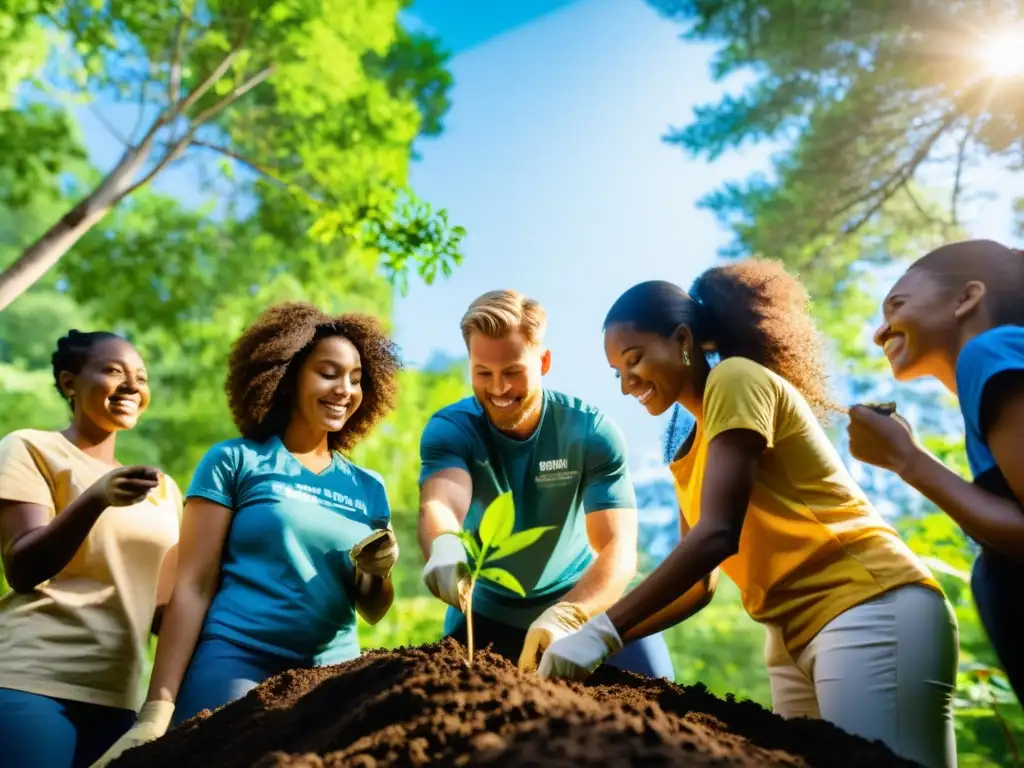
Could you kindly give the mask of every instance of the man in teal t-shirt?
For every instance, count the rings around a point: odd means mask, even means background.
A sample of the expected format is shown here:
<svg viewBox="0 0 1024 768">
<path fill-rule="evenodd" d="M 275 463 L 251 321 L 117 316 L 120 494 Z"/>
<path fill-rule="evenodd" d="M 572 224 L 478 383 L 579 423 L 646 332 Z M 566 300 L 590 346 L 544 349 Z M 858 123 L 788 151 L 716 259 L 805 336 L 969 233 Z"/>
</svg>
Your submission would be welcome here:
<svg viewBox="0 0 1024 768">
<path fill-rule="evenodd" d="M 575 398 L 542 388 L 541 378 L 550 368 L 551 352 L 542 346 L 547 317 L 538 303 L 514 291 L 491 291 L 474 301 L 460 323 L 469 354 L 474 395 L 436 412 L 421 438 L 420 543 L 427 561 L 422 578 L 433 594 L 448 604 L 444 633 L 465 642 L 465 599 L 469 570 L 461 542 L 453 534 L 461 528 L 477 531 L 484 509 L 499 495 L 511 490 L 516 510 L 515 531 L 542 526 L 555 526 L 530 547 L 495 563 L 514 575 L 527 592 L 525 598 L 488 581 L 477 582 L 473 595 L 474 632 L 477 648 L 487 646 L 518 663 L 523 671 L 535 670 L 540 656 L 550 643 L 578 629 L 590 617 L 602 612 L 622 595 L 635 574 L 637 555 L 637 517 L 635 496 L 626 461 L 624 441 L 619 429 L 597 409 Z M 625 646 L 607 661 L 610 665 L 655 677 L 673 678 L 672 665 L 662 636 L 655 634 Z"/>
</svg>

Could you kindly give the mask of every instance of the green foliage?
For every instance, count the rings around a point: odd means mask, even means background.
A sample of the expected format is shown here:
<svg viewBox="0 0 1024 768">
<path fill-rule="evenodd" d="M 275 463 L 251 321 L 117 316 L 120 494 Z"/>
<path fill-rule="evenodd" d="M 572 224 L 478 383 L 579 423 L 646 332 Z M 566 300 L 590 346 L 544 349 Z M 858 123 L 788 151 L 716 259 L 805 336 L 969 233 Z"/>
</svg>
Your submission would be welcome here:
<svg viewBox="0 0 1024 768">
<path fill-rule="evenodd" d="M 358 626 L 359 641 L 362 648 L 391 648 L 410 647 L 437 642 L 441 636 L 446 610 L 446 605 L 431 596 L 397 597 L 385 619 L 372 626 L 360 619 Z"/>
<path fill-rule="evenodd" d="M 524 597 L 526 593 L 519 581 L 505 569 L 492 566 L 492 562 L 521 551 L 532 545 L 546 532 L 554 530 L 556 526 L 541 526 L 514 533 L 515 511 L 513 496 L 510 491 L 498 496 L 489 504 L 482 517 L 477 532 L 462 530 L 458 534 L 471 563 L 469 589 L 466 608 L 468 651 L 468 663 L 472 664 L 474 652 L 473 639 L 472 594 L 478 579 L 487 580 Z"/>
<path fill-rule="evenodd" d="M 406 183 L 412 147 L 417 136 L 440 132 L 452 81 L 445 53 L 434 38 L 407 32 L 397 21 L 401 0 L 262 0 L 258 3 L 212 0 L 150 6 L 91 0 L 18 2 L 16 12 L 0 13 L 0 52 L 35 64 L 9 69 L 35 75 L 40 56 L 30 57 L 25 45 L 49 39 L 49 65 L 31 80 L 40 98 L 18 109 L 0 110 L 0 180 L 9 205 L 20 204 L 22 195 L 75 169 L 75 195 L 100 213 L 141 189 L 170 165 L 192 160 L 208 174 L 220 200 L 228 202 L 231 220 L 223 227 L 209 215 L 168 209 L 163 217 L 154 197 L 137 202 L 135 215 L 157 215 L 147 237 L 167 243 L 169 231 L 186 236 L 169 244 L 182 253 L 197 245 L 195 259 L 205 258 L 240 227 L 296 245 L 294 270 L 353 268 L 369 273 L 378 266 L 404 292 L 413 271 L 429 284 L 439 275 L 448 276 L 461 259 L 462 228 L 450 225 L 446 212 L 416 198 Z M 71 167 L 84 159 L 69 121 L 69 102 L 90 102 L 113 136 L 127 148 L 108 178 L 141 162 L 109 200 L 102 195 L 101 177 Z M 271 263 L 255 257 L 243 275 L 259 286 L 274 278 L 293 258 Z M 136 126 L 116 126 L 104 118 L 102 105 L 114 101 L 139 107 Z M 102 270 L 96 247 L 79 249 L 77 259 Z M 75 226 L 72 219 L 53 223 L 57 230 Z M 200 226 L 185 229 L 183 219 L 192 216 Z M 255 247 L 255 256 L 267 255 L 267 248 Z"/>
<path fill-rule="evenodd" d="M 766 139 L 795 139 L 793 146 L 776 160 L 773 177 L 728 186 L 705 202 L 721 215 L 741 218 L 748 224 L 763 224 L 774 246 L 810 249 L 825 261 L 833 244 L 880 220 L 889 200 L 900 195 L 901 216 L 914 223 L 904 231 L 918 233 L 932 228 L 947 236 L 960 225 L 961 171 L 969 161 L 987 155 L 1020 160 L 1024 142 L 1024 80 L 1000 80 L 984 69 L 981 60 L 987 35 L 997 34 L 1024 18 L 1024 9 L 1017 3 L 1003 3 L 1000 11 L 987 2 L 948 3 L 943 0 L 925 0 L 912 4 L 835 0 L 829 3 L 776 0 L 754 3 L 743 0 L 648 0 L 662 14 L 688 25 L 687 39 L 720 44 L 711 71 L 717 80 L 743 71 L 755 77 L 743 92 L 697 108 L 692 123 L 669 134 L 668 141 L 713 160 L 726 150 Z M 913 188 L 928 163 L 945 163 L 956 185 L 942 206 L 917 200 Z M 738 227 L 737 248 L 769 254 L 748 231 Z"/>
</svg>

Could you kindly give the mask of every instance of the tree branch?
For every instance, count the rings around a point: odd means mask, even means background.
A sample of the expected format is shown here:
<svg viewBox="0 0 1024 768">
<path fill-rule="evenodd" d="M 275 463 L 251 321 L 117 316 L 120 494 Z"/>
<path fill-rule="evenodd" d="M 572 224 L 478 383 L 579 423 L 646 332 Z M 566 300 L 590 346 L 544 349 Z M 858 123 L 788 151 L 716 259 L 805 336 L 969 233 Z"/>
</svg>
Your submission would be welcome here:
<svg viewBox="0 0 1024 768">
<path fill-rule="evenodd" d="M 945 228 L 946 223 L 937 218 L 926 210 L 924 208 L 909 185 L 905 185 L 902 190 L 907 196 L 918 213 L 924 222 L 930 224 L 937 224 Z"/>
<path fill-rule="evenodd" d="M 191 20 L 183 11 L 176 30 L 170 67 L 168 90 L 169 101 L 172 106 L 177 104 L 181 97 L 181 83 L 184 42 L 186 30 Z"/>
<path fill-rule="evenodd" d="M 959 215 L 958 210 L 959 202 L 962 192 L 962 176 L 965 163 L 967 145 L 974 134 L 976 122 L 972 121 L 966 128 L 964 134 L 959 143 L 953 189 L 951 194 L 950 211 L 951 225 L 955 227 L 959 226 Z"/>
<path fill-rule="evenodd" d="M 148 183 L 170 164 L 177 160 L 194 142 L 195 134 L 206 122 L 264 81 L 273 73 L 275 67 L 271 66 L 258 73 L 237 87 L 223 99 L 200 114 L 190 122 L 188 130 L 180 137 L 172 142 L 167 153 L 156 164 L 153 168 L 126 192 L 126 197 Z M 159 128 L 166 124 L 171 116 L 170 110 L 165 110 L 151 128 L 142 143 L 150 142 Z"/>
<path fill-rule="evenodd" d="M 273 74 L 275 67 L 271 65 L 247 80 L 237 87 L 223 99 L 198 115 L 191 123 L 195 128 L 199 127 L 263 82 Z"/>
<path fill-rule="evenodd" d="M 145 114 L 145 108 L 147 92 L 147 88 L 152 82 L 152 65 L 150 65 L 150 76 L 139 84 L 139 89 L 137 109 L 137 116 L 135 124 L 130 132 L 129 137 L 133 142 L 135 137 L 142 125 Z"/>
<path fill-rule="evenodd" d="M 129 196 L 148 183 L 169 165 L 178 159 L 187 150 L 195 131 L 191 129 L 181 137 L 171 144 L 167 153 L 156 163 L 152 169 L 126 191 L 123 197 Z"/>
<path fill-rule="evenodd" d="M 236 45 L 201 83 L 183 100 L 178 103 L 172 104 L 173 114 L 177 115 L 188 111 L 228 70 L 240 54 L 240 48 Z"/>
<path fill-rule="evenodd" d="M 320 207 L 328 203 L 309 190 L 298 184 L 284 180 L 272 170 L 260 165 L 232 149 L 201 140 L 192 140 L 191 145 L 198 148 L 210 150 L 242 164 L 271 181 L 279 185 L 286 190 L 298 192 Z"/>
<path fill-rule="evenodd" d="M 928 155 L 936 142 L 958 116 L 950 111 L 937 127 L 918 148 L 907 162 L 900 168 L 882 185 L 874 190 L 879 195 L 879 199 L 872 205 L 866 213 L 853 223 L 841 231 L 842 236 L 848 236 L 856 233 L 876 214 L 895 193 L 904 187 Z"/>
<path fill-rule="evenodd" d="M 209 150 L 242 164 L 264 177 L 286 188 L 293 186 L 282 179 L 273 172 L 251 160 L 243 155 L 229 148 L 225 147 L 201 140 L 192 140 L 191 145 L 195 147 Z"/>
<path fill-rule="evenodd" d="M 101 123 L 111 136 L 118 140 L 121 145 L 126 148 L 130 146 L 130 142 L 128 138 L 123 135 L 108 119 L 94 102 L 90 99 L 88 103 L 88 107 L 90 111 L 94 116 Z"/>
</svg>

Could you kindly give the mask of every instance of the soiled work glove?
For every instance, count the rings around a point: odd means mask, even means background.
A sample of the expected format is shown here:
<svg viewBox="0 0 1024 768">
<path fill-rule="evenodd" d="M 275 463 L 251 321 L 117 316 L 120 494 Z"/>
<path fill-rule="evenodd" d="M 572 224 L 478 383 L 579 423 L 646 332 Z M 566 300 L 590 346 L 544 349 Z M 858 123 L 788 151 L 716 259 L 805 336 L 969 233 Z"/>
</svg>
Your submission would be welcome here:
<svg viewBox="0 0 1024 768">
<path fill-rule="evenodd" d="M 587 616 L 577 604 L 569 602 L 559 602 L 545 610 L 529 627 L 518 663 L 518 667 L 522 672 L 536 671 L 538 664 L 538 657 L 554 642 L 580 629 L 587 622 Z"/>
<path fill-rule="evenodd" d="M 349 552 L 350 559 L 357 570 L 368 575 L 387 578 L 390 574 L 399 557 L 399 549 L 396 537 L 390 528 L 376 531 L 352 547 Z"/>
<path fill-rule="evenodd" d="M 544 653 L 539 666 L 538 675 L 544 678 L 560 678 L 578 681 L 583 681 L 611 655 L 622 649 L 623 643 L 616 629 L 606 614 L 602 613 L 587 621 L 580 630 L 552 643 Z"/>
<path fill-rule="evenodd" d="M 173 703 L 165 701 L 152 701 L 144 704 L 138 714 L 135 724 L 102 755 L 90 768 L 103 768 L 115 760 L 128 750 L 154 740 L 164 735 L 168 729 L 175 707 Z"/>
<path fill-rule="evenodd" d="M 437 598 L 459 610 L 465 611 L 465 598 L 469 588 L 469 569 L 468 560 L 462 543 L 456 534 L 446 533 L 436 537 L 431 544 L 430 556 L 424 568 L 422 576 L 423 583 Z"/>
</svg>

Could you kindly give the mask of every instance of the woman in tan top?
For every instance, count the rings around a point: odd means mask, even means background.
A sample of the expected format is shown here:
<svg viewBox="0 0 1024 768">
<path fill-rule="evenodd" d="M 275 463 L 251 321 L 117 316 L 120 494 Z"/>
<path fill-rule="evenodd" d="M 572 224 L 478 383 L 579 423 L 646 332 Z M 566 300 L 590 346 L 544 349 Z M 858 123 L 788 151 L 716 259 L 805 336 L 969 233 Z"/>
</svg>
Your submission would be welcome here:
<svg viewBox="0 0 1024 768">
<path fill-rule="evenodd" d="M 150 466 L 121 466 L 115 459 L 116 433 L 134 427 L 150 401 L 144 364 L 135 348 L 123 338 L 107 332 L 83 333 L 73 330 L 60 340 L 52 359 L 56 386 L 73 411 L 70 425 L 62 431 L 17 430 L 0 440 L 0 552 L 10 591 L 0 599 L 0 738 L 4 765 L 55 768 L 87 766 L 132 725 L 141 695 L 141 673 L 149 635 L 158 621 L 158 606 L 167 602 L 173 581 L 182 501 L 175 482 Z"/>
</svg>

